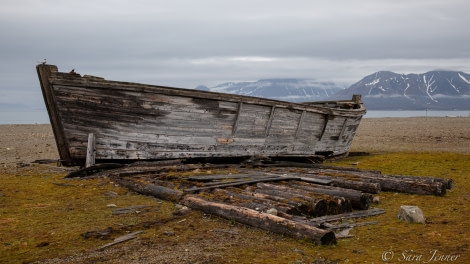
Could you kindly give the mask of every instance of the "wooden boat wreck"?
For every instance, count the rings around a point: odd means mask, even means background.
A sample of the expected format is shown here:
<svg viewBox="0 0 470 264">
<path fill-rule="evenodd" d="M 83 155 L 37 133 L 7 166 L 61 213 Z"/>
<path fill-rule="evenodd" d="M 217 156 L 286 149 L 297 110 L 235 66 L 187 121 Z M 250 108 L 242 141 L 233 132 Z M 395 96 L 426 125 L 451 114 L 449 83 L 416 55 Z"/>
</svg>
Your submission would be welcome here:
<svg viewBox="0 0 470 264">
<path fill-rule="evenodd" d="M 95 157 L 97 161 L 107 162 L 111 161 L 158 160 L 182 158 L 208 158 L 254 156 L 265 156 L 269 157 L 290 156 L 306 157 L 317 156 L 335 156 L 347 154 L 361 119 L 366 111 L 359 95 L 353 96 L 352 100 L 299 103 L 294 103 L 261 98 L 196 90 L 106 80 L 102 78 L 86 75 L 82 76 L 74 72 L 59 72 L 56 65 L 38 64 L 37 70 L 45 102 L 55 137 L 62 165 L 84 165 L 87 154 L 88 135 L 93 134 L 95 138 Z"/>
</svg>

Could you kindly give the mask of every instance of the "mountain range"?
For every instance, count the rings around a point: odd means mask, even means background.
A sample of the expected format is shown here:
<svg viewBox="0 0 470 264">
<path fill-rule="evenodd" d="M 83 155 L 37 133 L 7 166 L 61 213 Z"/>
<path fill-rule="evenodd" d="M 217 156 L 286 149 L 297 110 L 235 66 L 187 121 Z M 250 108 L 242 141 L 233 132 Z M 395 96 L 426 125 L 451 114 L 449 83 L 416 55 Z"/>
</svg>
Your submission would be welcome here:
<svg viewBox="0 0 470 264">
<path fill-rule="evenodd" d="M 204 90 L 208 90 L 216 92 L 230 93 L 244 95 L 294 102 L 303 102 L 324 100 L 336 93 L 345 89 L 345 87 L 337 85 L 332 82 L 322 82 L 310 79 L 264 79 L 252 82 L 229 82 L 217 85 L 213 87 L 199 86 L 195 89 Z"/>
<path fill-rule="evenodd" d="M 196 89 L 261 97 L 280 100 L 297 102 L 350 99 L 353 94 L 361 94 L 367 109 L 372 110 L 422 110 L 426 109 L 441 110 L 470 110 L 470 75 L 463 72 L 453 71 L 431 71 L 421 74 L 400 74 L 388 71 L 379 71 L 363 78 L 358 82 L 347 88 L 332 82 L 323 82 L 306 79 L 266 79 L 253 82 L 230 82 L 217 85 L 213 87 L 199 86 Z"/>
<path fill-rule="evenodd" d="M 470 75 L 462 72 L 450 71 L 432 71 L 421 74 L 399 74 L 387 71 L 380 71 L 365 77 L 362 80 L 328 98 L 333 100 L 350 98 L 354 94 L 361 94 L 364 102 L 367 108 L 373 110 L 421 110 L 425 109 L 444 110 L 470 110 Z"/>
</svg>

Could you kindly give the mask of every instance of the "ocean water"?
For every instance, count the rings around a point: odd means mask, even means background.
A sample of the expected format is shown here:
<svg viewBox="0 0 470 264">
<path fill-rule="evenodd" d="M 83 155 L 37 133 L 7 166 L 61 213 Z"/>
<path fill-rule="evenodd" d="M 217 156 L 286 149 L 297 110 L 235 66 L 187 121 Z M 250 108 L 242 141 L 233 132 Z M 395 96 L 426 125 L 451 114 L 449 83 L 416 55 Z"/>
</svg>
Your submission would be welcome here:
<svg viewBox="0 0 470 264">
<path fill-rule="evenodd" d="M 40 110 L 19 110 L 21 111 L 0 110 L 0 124 L 48 124 L 50 123 L 47 111 L 42 109 Z"/>
<path fill-rule="evenodd" d="M 368 111 L 364 118 L 373 118 L 396 117 L 464 117 L 470 117 L 470 110 L 466 111 L 435 111 L 431 110 L 415 111 L 384 111 L 372 110 Z M 0 111 L 0 124 L 48 124 L 50 123 L 48 115 L 46 110 L 40 110 L 8 111 Z"/>
</svg>

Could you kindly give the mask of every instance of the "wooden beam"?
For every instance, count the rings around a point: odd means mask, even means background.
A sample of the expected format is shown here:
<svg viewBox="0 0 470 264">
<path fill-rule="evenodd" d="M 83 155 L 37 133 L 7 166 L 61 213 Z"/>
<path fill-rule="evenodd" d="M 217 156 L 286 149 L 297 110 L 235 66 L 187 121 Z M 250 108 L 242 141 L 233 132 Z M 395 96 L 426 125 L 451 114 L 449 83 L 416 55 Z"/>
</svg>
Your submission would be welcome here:
<svg viewBox="0 0 470 264">
<path fill-rule="evenodd" d="M 50 76 L 54 75 L 58 72 L 58 68 L 56 66 L 44 64 L 41 64 L 36 67 L 39 78 L 43 96 L 46 106 L 48 110 L 49 119 L 51 123 L 59 154 L 61 161 L 65 165 L 71 165 L 72 159 L 69 150 L 69 145 L 67 140 L 65 136 L 63 125 L 60 119 L 59 111 L 57 106 L 53 88 L 49 80 Z"/>
<path fill-rule="evenodd" d="M 88 138 L 87 153 L 86 158 L 86 162 L 85 167 L 87 168 L 95 165 L 95 152 L 96 154 L 95 147 L 95 137 L 93 133 L 89 133 Z"/>
<path fill-rule="evenodd" d="M 324 114 L 323 117 L 324 115 L 324 122 L 321 134 L 319 139 L 320 141 L 322 140 L 326 130 L 326 128 L 328 124 L 329 116 L 328 114 Z"/>
<path fill-rule="evenodd" d="M 265 136 L 266 138 L 269 134 L 270 129 L 271 127 L 272 121 L 274 116 L 275 106 L 272 106 L 270 114 L 268 121 L 266 125 L 265 132 Z"/>
<path fill-rule="evenodd" d="M 302 124 L 306 111 L 304 111 L 306 110 L 302 111 L 302 113 L 298 123 L 296 132 L 295 137 L 296 138 L 297 138 L 301 129 Z"/>
<path fill-rule="evenodd" d="M 346 125 L 348 120 L 346 117 L 343 123 L 341 131 L 338 137 L 338 141 L 339 140 L 342 138 L 346 128 Z"/>
<path fill-rule="evenodd" d="M 235 121 L 233 127 L 232 132 L 232 136 L 236 136 L 235 135 L 237 131 L 239 120 L 241 114 L 243 103 L 244 102 L 239 102 L 238 105 L 238 109 Z"/>
</svg>

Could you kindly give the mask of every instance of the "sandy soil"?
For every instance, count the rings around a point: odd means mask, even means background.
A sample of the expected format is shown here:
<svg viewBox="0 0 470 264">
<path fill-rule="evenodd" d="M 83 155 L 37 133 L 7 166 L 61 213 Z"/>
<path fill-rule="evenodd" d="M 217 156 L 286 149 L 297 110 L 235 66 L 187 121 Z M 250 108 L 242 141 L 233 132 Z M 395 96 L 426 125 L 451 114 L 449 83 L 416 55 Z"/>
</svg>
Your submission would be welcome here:
<svg viewBox="0 0 470 264">
<path fill-rule="evenodd" d="M 351 147 L 351 151 L 380 152 L 401 152 L 405 151 L 414 152 L 433 152 L 437 151 L 446 152 L 470 153 L 470 118 L 460 117 L 417 117 L 415 118 L 377 118 L 363 119 L 360 125 L 355 138 Z"/>
<path fill-rule="evenodd" d="M 368 118 L 362 120 L 350 151 L 379 152 L 412 151 L 441 151 L 465 153 L 470 154 L 470 118 L 460 117 L 421 117 L 417 118 Z M 15 166 L 41 159 L 59 159 L 53 133 L 50 125 L 0 125 L 0 167 Z"/>
</svg>

